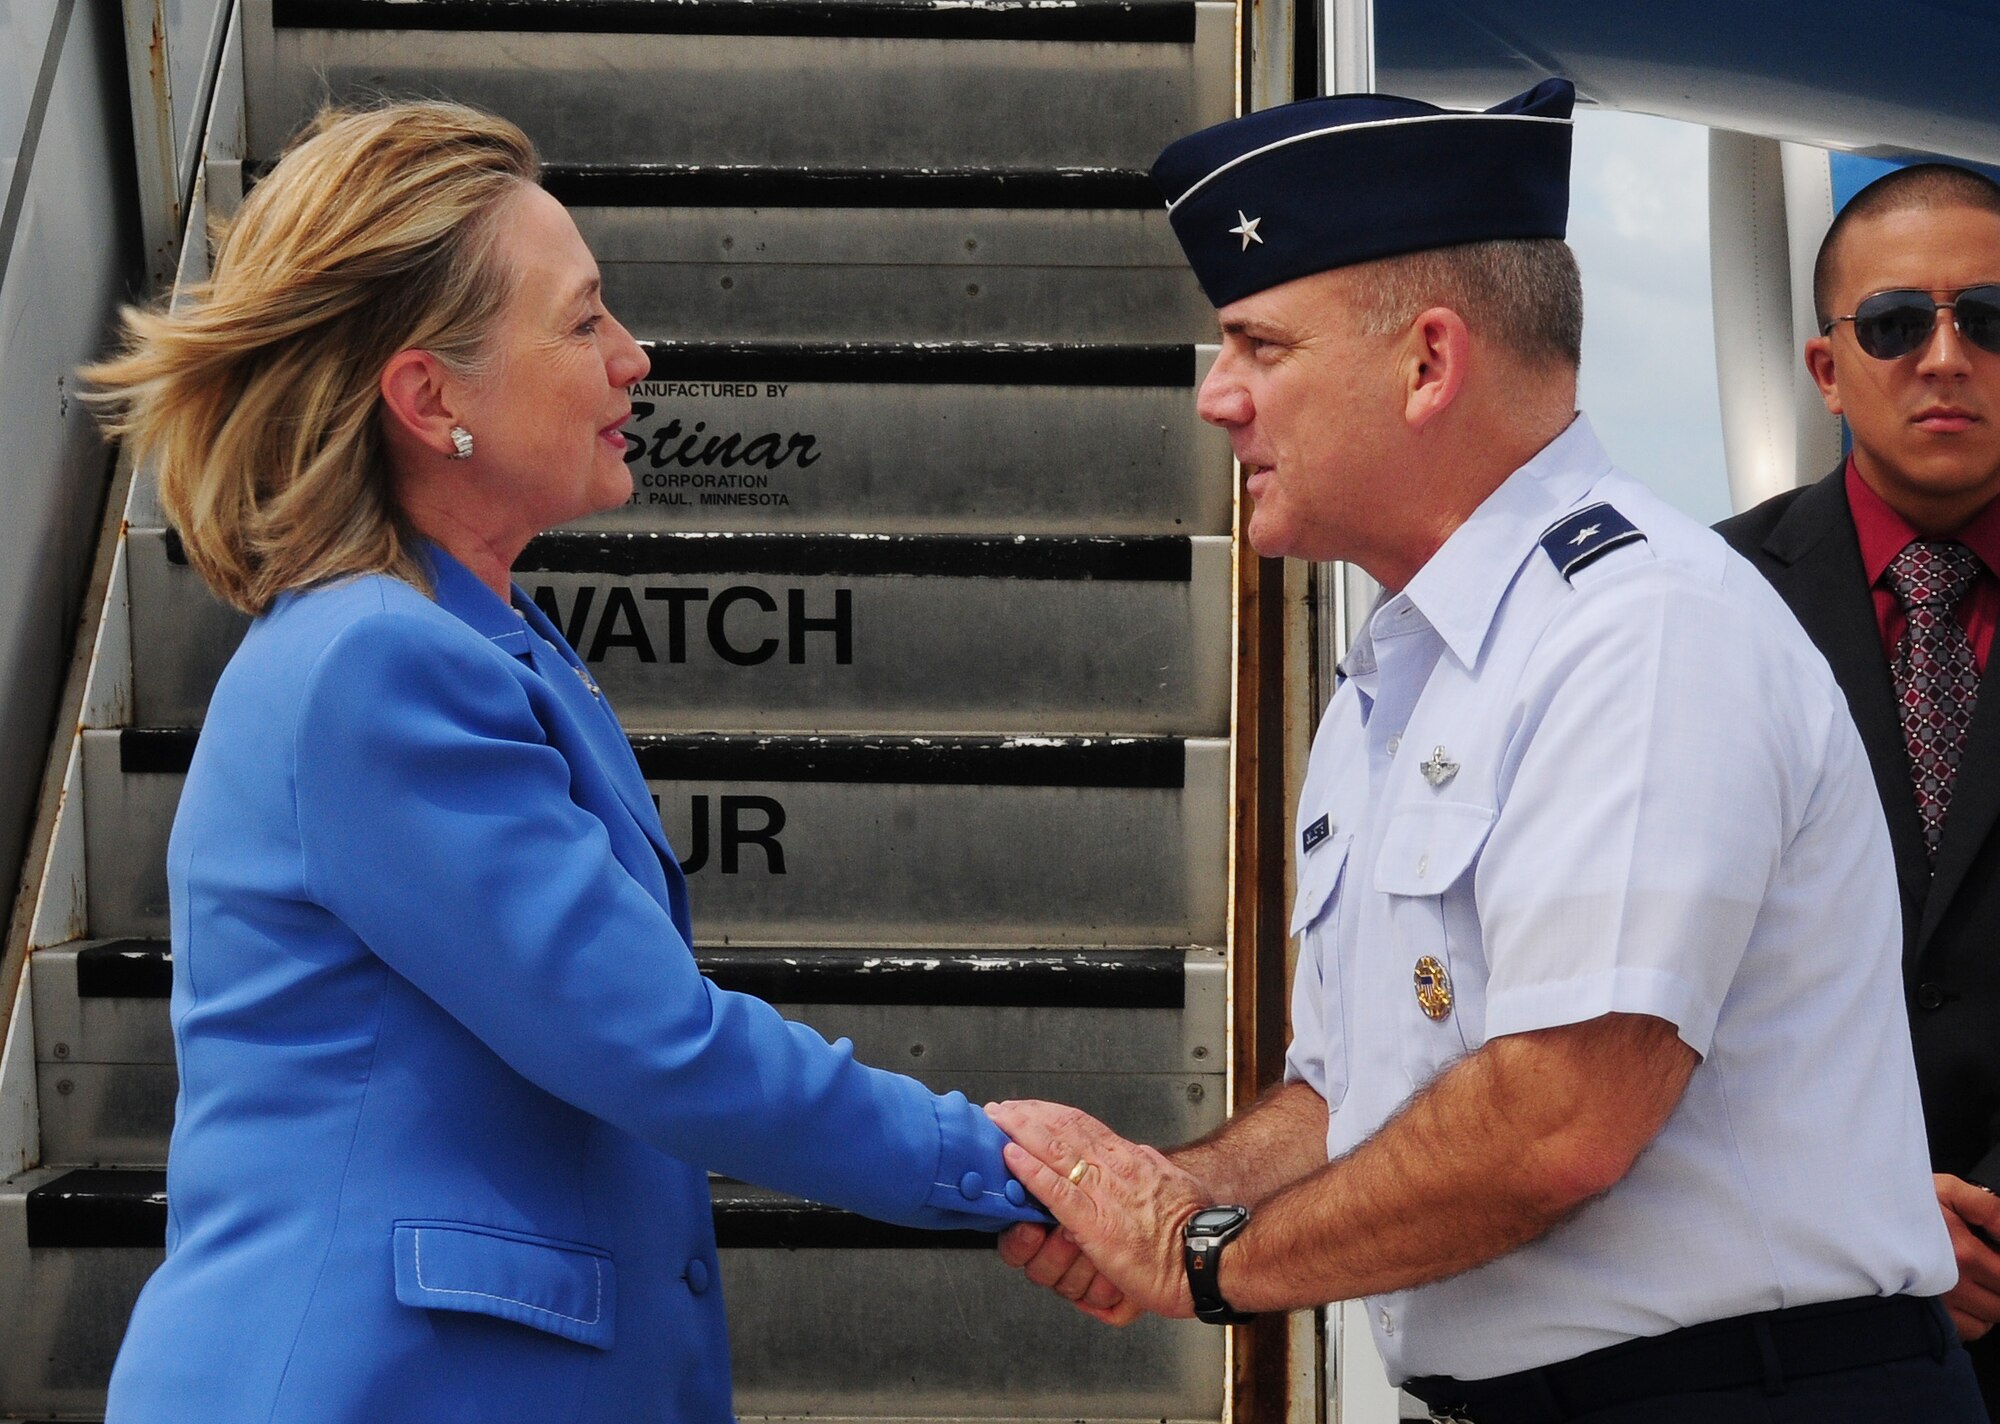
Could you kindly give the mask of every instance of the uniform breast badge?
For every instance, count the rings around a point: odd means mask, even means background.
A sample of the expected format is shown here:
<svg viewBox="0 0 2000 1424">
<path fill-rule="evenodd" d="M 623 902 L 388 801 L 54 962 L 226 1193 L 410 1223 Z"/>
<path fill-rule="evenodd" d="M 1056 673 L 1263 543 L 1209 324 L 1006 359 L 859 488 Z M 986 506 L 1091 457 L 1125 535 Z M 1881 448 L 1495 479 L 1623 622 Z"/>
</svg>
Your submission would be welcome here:
<svg viewBox="0 0 2000 1424">
<path fill-rule="evenodd" d="M 1435 747 L 1430 757 L 1419 765 L 1420 770 L 1432 788 L 1440 788 L 1454 778 L 1460 769 L 1460 764 L 1449 758 L 1441 745 Z"/>
<path fill-rule="evenodd" d="M 1414 984 L 1417 1002 L 1425 1015 L 1436 1022 L 1448 1017 L 1452 1011 L 1453 1001 L 1449 973 L 1437 958 L 1425 954 L 1415 963 Z"/>
</svg>

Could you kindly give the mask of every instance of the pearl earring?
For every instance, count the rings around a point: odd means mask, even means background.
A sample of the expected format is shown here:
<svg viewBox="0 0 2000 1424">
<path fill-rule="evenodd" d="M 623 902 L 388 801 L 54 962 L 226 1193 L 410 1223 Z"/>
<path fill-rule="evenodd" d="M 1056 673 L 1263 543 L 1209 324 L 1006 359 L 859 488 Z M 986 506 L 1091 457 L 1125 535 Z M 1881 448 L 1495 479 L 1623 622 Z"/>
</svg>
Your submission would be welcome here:
<svg viewBox="0 0 2000 1424">
<path fill-rule="evenodd" d="M 462 461 L 470 458 L 474 450 L 474 442 L 472 434 L 462 426 L 454 425 L 449 433 L 455 452 L 447 458 Z"/>
</svg>

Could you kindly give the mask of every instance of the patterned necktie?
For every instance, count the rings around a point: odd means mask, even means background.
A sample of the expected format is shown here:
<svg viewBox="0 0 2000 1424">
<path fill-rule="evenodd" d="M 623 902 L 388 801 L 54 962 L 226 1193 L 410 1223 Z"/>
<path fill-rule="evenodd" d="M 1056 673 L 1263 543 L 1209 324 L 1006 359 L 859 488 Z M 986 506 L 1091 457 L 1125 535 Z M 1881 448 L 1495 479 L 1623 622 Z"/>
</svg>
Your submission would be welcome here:
<svg viewBox="0 0 2000 1424">
<path fill-rule="evenodd" d="M 1978 577 L 1982 566 L 1970 549 L 1955 541 L 1921 540 L 1911 542 L 1889 565 L 1886 578 L 1906 610 L 1908 626 L 1893 652 L 1892 671 L 1909 758 L 1916 802 L 1930 859 L 1934 862 L 1979 689 L 1979 674 L 1972 644 L 1955 617 L 1957 607 Z"/>
</svg>

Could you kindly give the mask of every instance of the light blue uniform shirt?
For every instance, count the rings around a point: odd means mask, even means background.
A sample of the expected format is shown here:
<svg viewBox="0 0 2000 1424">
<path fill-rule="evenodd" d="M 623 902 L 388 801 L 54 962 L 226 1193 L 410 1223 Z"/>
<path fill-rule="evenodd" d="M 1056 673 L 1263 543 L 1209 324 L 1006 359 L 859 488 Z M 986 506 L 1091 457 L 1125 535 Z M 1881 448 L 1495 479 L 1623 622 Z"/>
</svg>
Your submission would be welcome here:
<svg viewBox="0 0 2000 1424">
<path fill-rule="evenodd" d="M 1491 1377 L 1706 1320 L 1839 1298 L 1947 1291 L 1957 1272 L 1932 1188 L 1899 978 L 1899 913 L 1886 827 L 1862 746 L 1828 667 L 1767 583 L 1713 535 L 1616 471 L 1582 416 L 1483 503 L 1400 593 L 1384 598 L 1357 641 L 1315 742 L 1302 799 L 1294 932 L 1301 934 L 1287 1072 L 1327 1098 L 1330 1158 L 1361 1144 L 1428 1080 L 1492 1038 L 1625 1012 L 1665 1018 L 1702 1058 L 1681 1103 L 1626 1179 L 1540 1240 L 1456 1278 L 1369 1300 L 1369 1316 L 1391 1376 Z M 1605 501 L 1644 534 L 1566 577 L 1538 541 L 1565 514 Z M 1455 1003 L 1439 1020 L 1420 1008 L 1414 978 L 1425 955 L 1446 968 Z"/>
</svg>

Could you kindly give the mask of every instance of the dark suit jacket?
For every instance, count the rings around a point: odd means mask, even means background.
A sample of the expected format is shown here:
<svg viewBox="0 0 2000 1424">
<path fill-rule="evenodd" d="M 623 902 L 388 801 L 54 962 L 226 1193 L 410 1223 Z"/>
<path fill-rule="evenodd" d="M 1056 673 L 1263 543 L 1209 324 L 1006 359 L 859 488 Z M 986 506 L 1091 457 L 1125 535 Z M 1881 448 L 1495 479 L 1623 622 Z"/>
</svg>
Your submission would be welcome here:
<svg viewBox="0 0 2000 1424">
<path fill-rule="evenodd" d="M 1782 494 L 1717 526 L 1727 541 L 1766 575 L 1827 659 L 1844 691 L 1870 758 L 1888 822 L 1904 912 L 1903 964 L 1916 1060 L 1934 1169 L 2000 1189 L 2000 828 L 2000 686 L 1982 689 L 1933 874 L 1928 874 L 1901 726 L 1840 469 L 1813 485 Z"/>
<path fill-rule="evenodd" d="M 1870 759 L 1888 822 L 1903 910 L 1905 988 L 1933 1169 L 2000 1190 L 2000 828 L 2000 682 L 1981 691 L 1933 874 L 1929 874 L 1894 694 L 1845 488 L 1843 466 L 1811 486 L 1782 494 L 1716 526 L 1725 539 L 1769 578 L 1828 661 L 1846 696 Z M 2000 1329 L 1968 1346 L 1992 1418 L 2000 1424 Z"/>
</svg>

